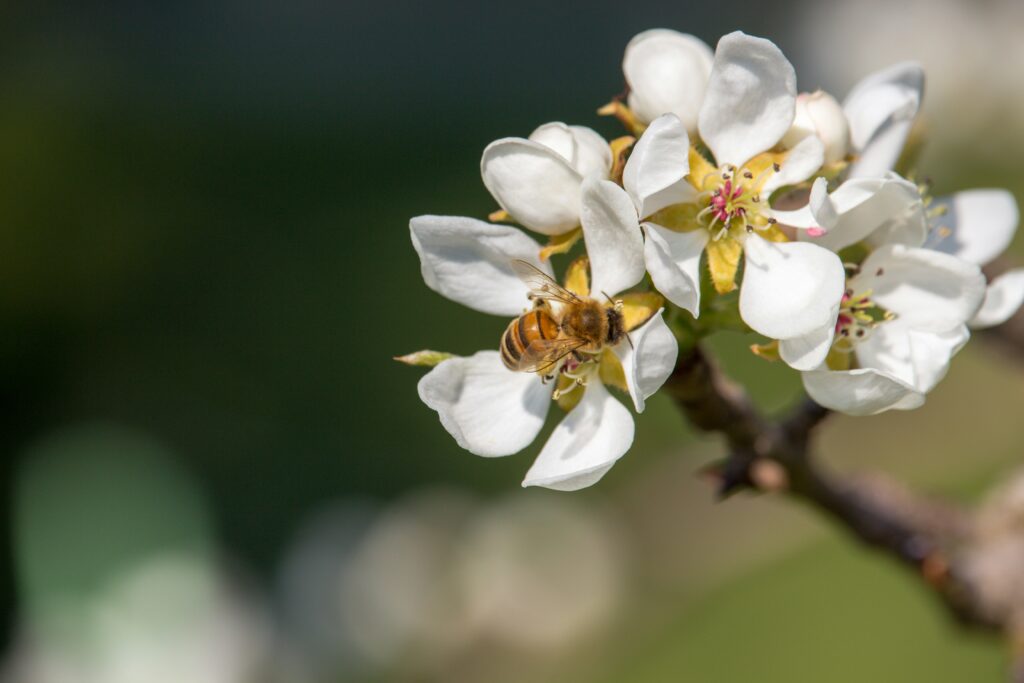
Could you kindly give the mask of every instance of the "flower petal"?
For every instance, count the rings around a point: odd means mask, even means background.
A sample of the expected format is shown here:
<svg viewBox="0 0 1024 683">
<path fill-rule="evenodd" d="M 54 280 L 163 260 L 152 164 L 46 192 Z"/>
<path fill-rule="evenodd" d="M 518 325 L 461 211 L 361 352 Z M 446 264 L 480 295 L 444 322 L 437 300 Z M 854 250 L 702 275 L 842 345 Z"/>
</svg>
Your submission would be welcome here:
<svg viewBox="0 0 1024 683">
<path fill-rule="evenodd" d="M 970 335 L 967 325 L 961 325 L 953 329 L 939 333 L 915 331 L 909 332 L 910 352 L 915 374 L 914 388 L 918 391 L 924 393 L 930 392 L 947 373 L 952 357 L 969 341 Z"/>
<path fill-rule="evenodd" d="M 886 245 L 871 253 L 861 266 L 860 272 L 851 282 L 851 287 L 857 292 L 871 291 L 873 300 L 884 308 L 896 314 L 896 320 L 886 323 L 886 327 L 895 325 L 902 328 L 937 332 L 946 331 L 965 323 L 975 315 L 985 296 L 985 280 L 978 266 L 949 255 L 928 249 L 906 247 L 902 245 Z"/>
<path fill-rule="evenodd" d="M 607 177 L 612 164 L 612 153 L 609 145 L 600 135 L 591 129 L 583 126 L 569 126 L 561 122 L 553 122 L 544 124 L 533 131 L 528 139 L 550 148 L 566 160 L 583 177 L 593 174 Z"/>
<path fill-rule="evenodd" d="M 849 151 L 849 125 L 840 105 L 833 96 L 823 91 L 819 90 L 812 93 L 800 93 L 797 97 L 794 121 L 790 129 L 784 137 L 782 143 L 784 147 L 791 148 L 798 142 L 808 136 L 816 136 L 822 141 L 824 148 L 824 163 L 833 164 L 844 159 Z"/>
<path fill-rule="evenodd" d="M 566 161 L 573 166 L 573 161 L 576 156 L 576 141 L 568 125 L 562 122 L 550 122 L 541 125 L 528 136 L 528 140 L 541 144 L 556 152 Z"/>
<path fill-rule="evenodd" d="M 670 301 L 688 311 L 695 317 L 699 316 L 700 294 L 700 257 L 708 241 L 708 234 L 706 230 L 697 230 L 686 232 L 672 231 L 652 223 L 644 223 L 646 237 L 644 248 L 644 257 L 647 270 L 656 289 Z"/>
<path fill-rule="evenodd" d="M 427 406 L 438 412 L 442 424 L 461 447 L 475 454 L 486 457 L 506 456 L 520 451 L 532 442 L 542 427 L 551 401 L 550 387 L 544 385 L 535 374 L 509 371 L 503 364 L 497 351 L 481 351 L 468 358 L 454 358 L 442 362 L 422 378 L 418 385 L 419 396 Z"/>
<path fill-rule="evenodd" d="M 920 65 L 912 62 L 903 62 L 879 71 L 866 77 L 851 90 L 843 105 L 850 127 L 851 144 L 859 156 L 849 169 L 849 177 L 862 177 L 879 176 L 892 169 L 902 152 L 922 99 L 924 82 L 924 72 Z"/>
<path fill-rule="evenodd" d="M 638 283 L 643 277 L 645 271 L 643 255 L 643 239 L 634 205 L 628 194 L 613 182 L 590 177 L 583 184 L 581 214 L 584 236 L 591 269 L 591 293 L 612 296 Z"/>
<path fill-rule="evenodd" d="M 923 204 L 917 186 L 892 173 L 883 178 L 857 178 L 846 181 L 830 194 L 826 194 L 824 179 L 815 181 L 807 208 L 790 212 L 777 211 L 772 214 L 779 222 L 799 228 L 822 227 L 826 234 L 799 233 L 799 239 L 836 251 L 869 238 L 873 244 L 891 242 L 919 246 L 925 241 L 928 227 Z"/>
<path fill-rule="evenodd" d="M 550 264 L 538 260 L 540 245 L 521 231 L 511 226 L 487 223 L 472 218 L 428 215 L 413 218 L 410 222 L 412 243 L 421 261 L 421 272 L 426 283 L 431 289 L 456 302 L 481 312 L 504 316 L 519 315 L 528 304 L 528 287 L 516 275 L 511 266 L 512 260 L 521 259 L 552 275 Z"/>
<path fill-rule="evenodd" d="M 691 201 L 696 197 L 696 190 L 682 179 L 689 173 L 689 140 L 685 129 L 675 114 L 665 114 L 652 122 L 636 144 L 625 166 L 622 179 L 623 185 L 637 207 L 639 216 L 646 217 L 669 205 Z"/>
<path fill-rule="evenodd" d="M 761 191 L 766 197 L 783 186 L 798 184 L 813 176 L 824 164 L 825 145 L 817 136 L 807 136 L 785 153 L 784 159 L 779 164 L 779 171 L 771 175 L 765 182 Z"/>
<path fill-rule="evenodd" d="M 923 395 L 929 392 L 945 375 L 952 358 L 969 339 L 969 332 L 964 324 L 941 332 L 932 332 L 906 329 L 888 322 L 875 329 L 873 333 L 856 347 L 857 359 L 861 366 L 873 368 L 910 386 Z"/>
<path fill-rule="evenodd" d="M 654 394 L 664 383 L 674 370 L 678 352 L 678 344 L 673 334 L 663 319 L 662 313 L 664 309 L 660 309 L 647 323 L 630 333 L 631 344 L 624 340 L 613 349 L 621 362 L 629 392 L 638 413 L 644 412 L 645 399 Z"/>
<path fill-rule="evenodd" d="M 559 152 L 541 143 L 519 138 L 505 138 L 491 143 L 484 151 L 481 161 L 481 171 L 484 184 L 501 207 L 523 226 L 540 233 L 551 235 L 567 232 L 579 225 L 579 190 L 582 177 Z M 551 142 L 555 137 L 549 129 L 543 138 Z"/>
<path fill-rule="evenodd" d="M 950 231 L 949 235 L 941 236 L 933 248 L 984 266 L 1001 254 L 1010 244 L 1018 227 L 1019 214 L 1017 204 L 1012 194 L 1002 189 L 976 189 L 959 192 L 938 200 L 935 205 L 945 207 L 946 213 L 934 220 L 940 230 L 944 228 Z"/>
<path fill-rule="evenodd" d="M 783 243 L 769 242 L 755 234 L 750 234 L 744 243 L 745 266 L 739 301 L 739 310 L 744 321 L 754 330 L 773 339 L 791 339 L 818 332 L 827 325 L 834 327 L 845 284 L 845 271 L 838 255 L 812 244 L 795 242 Z"/>
<path fill-rule="evenodd" d="M 812 399 L 824 407 L 851 415 L 859 416 L 876 414 L 891 409 L 915 409 L 924 403 L 924 395 L 898 379 L 871 367 L 845 371 L 819 370 L 801 373 L 805 389 Z"/>
<path fill-rule="evenodd" d="M 792 65 L 772 42 L 736 31 L 721 38 L 716 49 L 714 64 L 699 117 L 699 128 L 702 139 L 712 152 L 718 165 L 729 163 L 739 166 L 756 155 L 773 147 L 788 130 L 794 118 L 796 93 L 796 77 Z"/>
<path fill-rule="evenodd" d="M 610 145 L 602 136 L 592 129 L 584 126 L 573 125 L 569 127 L 576 143 L 576 155 L 572 162 L 573 167 L 584 177 L 596 175 L 607 179 L 613 162 L 613 155 Z"/>
<path fill-rule="evenodd" d="M 834 338 L 835 326 L 823 326 L 804 336 L 779 341 L 779 355 L 789 366 L 801 371 L 812 370 L 824 363 L 829 352 Z"/>
<path fill-rule="evenodd" d="M 697 119 L 713 63 L 713 53 L 708 45 L 694 36 L 665 29 L 652 29 L 636 35 L 626 47 L 623 62 L 623 69 L 630 91 L 627 101 L 630 108 L 639 120 L 649 124 L 664 113 L 675 113 L 688 132 L 696 132 Z"/>
<path fill-rule="evenodd" d="M 523 481 L 523 486 L 537 486 L 566 491 L 578 490 L 596 483 L 629 448 L 634 438 L 634 421 L 628 410 L 610 394 L 601 382 L 595 380 L 588 384 L 580 401 L 555 429 Z"/>
<path fill-rule="evenodd" d="M 868 337 L 857 343 L 854 353 L 860 366 L 873 368 L 912 387 L 916 387 L 916 375 L 914 367 L 908 329 L 895 324 L 891 321 L 877 326 Z"/>
<path fill-rule="evenodd" d="M 1002 324 L 1015 314 L 1024 302 L 1024 267 L 1005 272 L 994 279 L 987 287 L 985 298 L 981 307 L 969 323 L 970 327 L 977 329 L 981 329 Z"/>
</svg>

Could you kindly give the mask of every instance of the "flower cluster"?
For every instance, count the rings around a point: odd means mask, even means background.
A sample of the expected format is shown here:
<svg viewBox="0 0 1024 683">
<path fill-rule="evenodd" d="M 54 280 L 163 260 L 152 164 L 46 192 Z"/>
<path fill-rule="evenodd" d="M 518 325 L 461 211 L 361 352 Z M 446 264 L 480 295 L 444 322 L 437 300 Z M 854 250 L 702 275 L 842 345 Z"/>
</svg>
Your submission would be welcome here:
<svg viewBox="0 0 1024 683">
<path fill-rule="evenodd" d="M 480 167 L 484 184 L 500 207 L 487 222 L 466 217 L 420 216 L 410 222 L 426 285 L 457 303 L 511 320 L 492 348 L 467 357 L 423 351 L 400 360 L 434 367 L 419 383 L 419 395 L 463 448 L 482 456 L 507 456 L 528 446 L 541 430 L 553 397 L 566 412 L 522 482 L 568 491 L 599 480 L 633 443 L 634 419 L 609 388 L 625 391 L 637 412 L 673 372 L 680 348 L 717 329 L 752 331 L 768 339 L 752 348 L 761 356 L 780 359 L 799 372 L 809 395 L 823 406 L 857 416 L 920 406 L 969 337 L 969 328 L 1000 324 L 1024 302 L 1024 268 L 1010 271 L 988 283 L 980 268 L 1006 249 L 1017 227 L 1017 204 L 1007 191 L 981 188 L 934 199 L 926 187 L 897 174 L 921 102 L 924 72 L 913 62 L 895 65 L 862 79 L 841 104 L 827 92 L 799 93 L 793 67 L 773 42 L 736 32 L 721 38 L 715 51 L 693 36 L 659 28 L 639 34 L 626 46 L 623 67 L 629 93 L 599 110 L 620 119 L 630 135 L 607 141 L 592 129 L 555 122 L 542 125 L 526 138 L 502 138 L 485 147 Z M 580 248 L 586 253 L 570 262 L 560 285 L 550 259 Z M 548 237 L 546 246 L 509 222 Z"/>
</svg>

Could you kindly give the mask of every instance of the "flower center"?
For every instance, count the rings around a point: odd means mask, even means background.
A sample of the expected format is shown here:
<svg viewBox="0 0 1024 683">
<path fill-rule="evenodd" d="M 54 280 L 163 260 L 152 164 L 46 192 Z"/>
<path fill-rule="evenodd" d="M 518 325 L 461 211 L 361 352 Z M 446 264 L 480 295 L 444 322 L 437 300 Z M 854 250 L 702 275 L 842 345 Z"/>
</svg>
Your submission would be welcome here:
<svg viewBox="0 0 1024 683">
<path fill-rule="evenodd" d="M 853 288 L 848 288 L 843 295 L 835 328 L 836 339 L 833 346 L 834 350 L 847 353 L 853 351 L 857 343 L 867 339 L 878 325 L 895 318 L 895 314 L 885 309 L 872 300 L 872 290 L 867 290 L 856 294 Z"/>
<path fill-rule="evenodd" d="M 778 170 L 778 164 L 773 164 L 756 175 L 749 169 L 726 165 L 705 177 L 700 183 L 698 201 L 702 208 L 697 215 L 697 219 L 711 234 L 714 240 L 722 239 L 734 229 L 740 231 L 734 237 L 745 231 L 762 230 L 776 222 L 764 214 L 766 203 L 760 195 L 760 189 L 769 174 Z"/>
<path fill-rule="evenodd" d="M 578 388 L 585 386 L 589 380 L 598 370 L 600 355 L 578 351 L 570 354 L 562 361 L 558 371 L 558 378 L 556 387 L 552 394 L 552 399 L 556 401 Z"/>
</svg>

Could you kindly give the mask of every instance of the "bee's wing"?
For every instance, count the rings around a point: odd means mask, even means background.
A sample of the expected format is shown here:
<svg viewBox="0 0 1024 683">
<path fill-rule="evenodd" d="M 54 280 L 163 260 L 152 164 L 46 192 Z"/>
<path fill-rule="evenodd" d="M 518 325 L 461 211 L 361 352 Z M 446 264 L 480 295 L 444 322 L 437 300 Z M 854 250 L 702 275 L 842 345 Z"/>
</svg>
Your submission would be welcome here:
<svg viewBox="0 0 1024 683">
<path fill-rule="evenodd" d="M 542 271 L 525 261 L 516 259 L 512 263 L 513 268 L 520 279 L 527 284 L 534 297 L 545 300 L 552 300 L 567 304 L 577 303 L 581 301 L 579 297 L 560 285 L 552 278 Z"/>
<path fill-rule="evenodd" d="M 566 356 L 586 344 L 586 340 L 575 338 L 561 338 L 557 339 L 534 339 L 524 351 L 517 364 L 517 371 L 534 372 L 543 372 L 550 369 Z"/>
</svg>

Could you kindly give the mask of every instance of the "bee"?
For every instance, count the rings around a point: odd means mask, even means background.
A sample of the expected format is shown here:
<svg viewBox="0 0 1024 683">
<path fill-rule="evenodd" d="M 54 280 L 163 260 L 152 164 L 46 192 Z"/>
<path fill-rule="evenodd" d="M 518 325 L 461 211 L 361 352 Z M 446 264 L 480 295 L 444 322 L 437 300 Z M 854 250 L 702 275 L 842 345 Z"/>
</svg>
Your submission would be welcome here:
<svg viewBox="0 0 1024 683">
<path fill-rule="evenodd" d="M 530 298 L 535 304 L 533 308 L 511 322 L 503 334 L 500 346 L 502 360 L 509 370 L 547 374 L 562 360 L 571 354 L 573 360 L 581 364 L 585 359 L 582 354 L 595 354 L 606 345 L 615 345 L 625 338 L 632 345 L 625 328 L 621 302 L 612 301 L 609 296 L 606 303 L 578 296 L 558 284 L 555 280 L 525 261 L 515 260 L 512 265 L 517 274 L 530 288 Z"/>
</svg>

